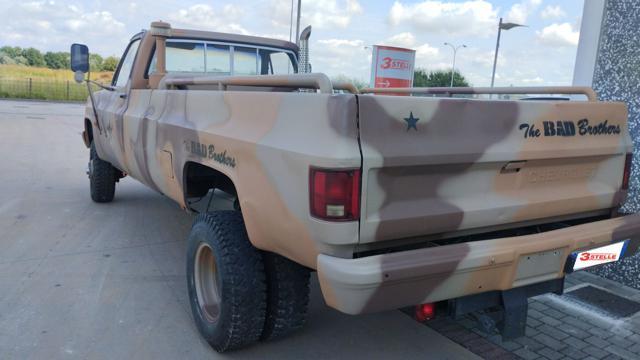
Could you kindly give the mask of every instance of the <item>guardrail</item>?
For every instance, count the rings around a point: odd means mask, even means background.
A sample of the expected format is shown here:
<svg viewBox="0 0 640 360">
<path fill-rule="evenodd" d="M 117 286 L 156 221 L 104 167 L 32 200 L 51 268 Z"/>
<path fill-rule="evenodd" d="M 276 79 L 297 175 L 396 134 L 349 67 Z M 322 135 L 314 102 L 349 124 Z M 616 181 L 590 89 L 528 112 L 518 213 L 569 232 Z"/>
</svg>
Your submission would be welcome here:
<svg viewBox="0 0 640 360">
<path fill-rule="evenodd" d="M 593 89 L 588 87 L 581 87 L 566 86 L 562 87 L 468 87 L 443 87 L 421 88 L 369 88 L 361 89 L 359 93 L 386 94 L 440 94 L 450 96 L 456 94 L 550 94 L 577 95 L 585 95 L 589 101 L 598 101 L 597 95 Z"/>
<path fill-rule="evenodd" d="M 86 101 L 88 96 L 87 86 L 83 83 L 79 85 L 72 80 L 61 80 L 41 78 L 16 78 L 0 77 L 0 98 L 16 98 L 29 99 L 52 100 L 75 101 Z M 92 88 L 98 90 L 97 85 Z"/>
</svg>

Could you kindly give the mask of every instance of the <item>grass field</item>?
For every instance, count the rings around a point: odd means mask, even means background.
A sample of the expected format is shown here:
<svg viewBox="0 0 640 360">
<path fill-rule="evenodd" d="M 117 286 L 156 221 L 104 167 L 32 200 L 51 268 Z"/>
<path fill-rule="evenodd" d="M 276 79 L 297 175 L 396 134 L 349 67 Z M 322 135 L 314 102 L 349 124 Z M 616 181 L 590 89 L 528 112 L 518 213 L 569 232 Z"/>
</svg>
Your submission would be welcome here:
<svg viewBox="0 0 640 360">
<path fill-rule="evenodd" d="M 74 80 L 73 74 L 70 70 L 62 69 L 57 70 L 45 68 L 41 68 L 15 65 L 0 65 L 0 98 L 17 98 L 51 100 L 84 101 L 88 95 L 86 84 L 77 84 Z M 108 84 L 111 80 L 113 72 L 91 72 L 91 79 L 103 83 Z"/>
</svg>

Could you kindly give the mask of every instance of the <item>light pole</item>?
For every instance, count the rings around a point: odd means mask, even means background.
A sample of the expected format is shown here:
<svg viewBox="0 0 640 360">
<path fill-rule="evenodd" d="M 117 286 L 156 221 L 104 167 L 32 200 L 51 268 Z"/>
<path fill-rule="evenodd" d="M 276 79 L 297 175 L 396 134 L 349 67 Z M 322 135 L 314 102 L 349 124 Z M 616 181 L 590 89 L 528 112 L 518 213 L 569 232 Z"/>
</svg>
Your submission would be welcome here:
<svg viewBox="0 0 640 360">
<path fill-rule="evenodd" d="M 291 4 L 290 19 L 290 25 L 289 42 L 293 41 L 292 40 L 293 22 L 294 1 L 295 0 L 291 0 Z"/>
<path fill-rule="evenodd" d="M 299 44 L 299 40 L 300 32 L 299 32 L 301 16 L 301 0 L 298 0 L 297 9 L 297 13 L 296 32 L 296 44 Z"/>
<path fill-rule="evenodd" d="M 494 87 L 495 76 L 496 70 L 497 60 L 499 47 L 501 34 L 501 30 L 509 30 L 516 27 L 524 27 L 527 25 L 523 25 L 514 23 L 503 23 L 503 19 L 501 17 L 499 21 L 497 40 L 494 58 L 493 68 L 491 82 L 491 87 Z"/>
<path fill-rule="evenodd" d="M 450 87 L 453 87 L 454 81 L 455 68 L 456 56 L 458 49 L 468 47 L 464 44 L 457 46 L 447 42 L 443 44 L 449 46 L 452 48 L 453 52 L 453 59 L 451 75 L 451 80 Z"/>
</svg>

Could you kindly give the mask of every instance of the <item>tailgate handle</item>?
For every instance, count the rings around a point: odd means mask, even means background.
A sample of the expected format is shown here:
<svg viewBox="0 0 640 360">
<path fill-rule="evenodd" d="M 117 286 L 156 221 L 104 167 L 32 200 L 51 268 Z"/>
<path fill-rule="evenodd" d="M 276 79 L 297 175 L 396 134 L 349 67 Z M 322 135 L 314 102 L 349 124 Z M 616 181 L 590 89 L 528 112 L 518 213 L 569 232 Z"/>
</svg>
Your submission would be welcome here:
<svg viewBox="0 0 640 360">
<path fill-rule="evenodd" d="M 501 170 L 500 173 L 515 173 L 519 172 L 526 163 L 526 160 L 522 161 L 511 161 L 504 165 Z"/>
</svg>

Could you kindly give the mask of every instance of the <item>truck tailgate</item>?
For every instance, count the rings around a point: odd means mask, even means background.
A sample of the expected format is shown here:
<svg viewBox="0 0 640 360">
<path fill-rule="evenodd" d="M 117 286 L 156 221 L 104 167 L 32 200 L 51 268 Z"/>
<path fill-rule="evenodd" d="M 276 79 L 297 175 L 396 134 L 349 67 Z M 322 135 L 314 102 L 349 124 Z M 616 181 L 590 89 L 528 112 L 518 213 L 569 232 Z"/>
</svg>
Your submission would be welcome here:
<svg viewBox="0 0 640 360">
<path fill-rule="evenodd" d="M 466 99 L 382 96 L 359 96 L 359 123 L 363 162 L 361 217 L 361 243 L 453 232 L 460 230 L 488 227 L 550 217 L 591 212 L 616 206 L 624 196 L 621 187 L 626 152 L 631 152 L 632 146 L 627 130 L 627 111 L 624 104 L 599 102 L 474 100 Z"/>
</svg>

